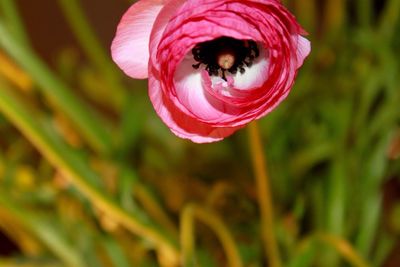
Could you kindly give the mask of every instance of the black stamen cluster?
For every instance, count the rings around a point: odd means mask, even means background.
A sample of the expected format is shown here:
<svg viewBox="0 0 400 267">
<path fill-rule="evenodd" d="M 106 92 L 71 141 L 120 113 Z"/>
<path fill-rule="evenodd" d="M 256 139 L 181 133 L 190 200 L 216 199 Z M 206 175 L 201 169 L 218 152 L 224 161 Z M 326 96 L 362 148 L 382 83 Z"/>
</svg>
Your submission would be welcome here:
<svg viewBox="0 0 400 267">
<path fill-rule="evenodd" d="M 193 57 L 198 63 L 191 66 L 197 70 L 201 64 L 206 65 L 206 70 L 211 77 L 213 75 L 218 76 L 220 75 L 226 81 L 225 70 L 235 75 L 239 69 L 240 73 L 245 73 L 244 65 L 250 67 L 253 63 L 254 59 L 259 56 L 259 50 L 256 42 L 249 40 L 239 40 L 229 37 L 221 37 L 216 39 L 197 44 L 192 50 Z M 225 51 L 230 51 L 233 53 L 235 60 L 233 65 L 228 69 L 222 68 L 218 63 L 218 56 Z"/>
</svg>

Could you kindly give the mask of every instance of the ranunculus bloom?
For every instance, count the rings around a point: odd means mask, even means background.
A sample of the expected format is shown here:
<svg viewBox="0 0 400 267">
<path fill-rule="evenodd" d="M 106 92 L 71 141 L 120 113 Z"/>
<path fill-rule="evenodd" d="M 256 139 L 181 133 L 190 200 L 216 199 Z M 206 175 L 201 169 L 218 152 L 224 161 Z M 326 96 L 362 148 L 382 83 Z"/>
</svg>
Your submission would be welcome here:
<svg viewBox="0 0 400 267">
<path fill-rule="evenodd" d="M 299 68 L 310 51 L 310 42 L 302 36 L 305 32 L 279 0 L 140 0 L 131 6 L 122 18 L 112 45 L 112 55 L 114 60 L 127 75 L 137 79 L 149 78 L 149 96 L 158 115 L 175 135 L 200 143 L 218 141 L 273 110 L 289 93 Z"/>
</svg>

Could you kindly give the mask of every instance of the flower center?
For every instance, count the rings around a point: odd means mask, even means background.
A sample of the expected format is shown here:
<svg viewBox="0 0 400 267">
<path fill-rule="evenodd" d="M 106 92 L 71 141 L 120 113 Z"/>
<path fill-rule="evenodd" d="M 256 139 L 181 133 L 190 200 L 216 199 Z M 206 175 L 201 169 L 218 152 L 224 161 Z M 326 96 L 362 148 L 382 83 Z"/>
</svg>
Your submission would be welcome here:
<svg viewBox="0 0 400 267">
<path fill-rule="evenodd" d="M 192 50 L 193 58 L 199 63 L 192 65 L 194 69 L 198 69 L 202 63 L 205 65 L 205 69 L 211 77 L 212 75 L 219 76 L 225 80 L 226 80 L 226 71 L 232 74 L 236 74 L 238 70 L 242 75 L 245 71 L 244 66 L 250 67 L 253 63 L 254 59 L 259 56 L 259 50 L 256 42 L 251 40 L 239 40 L 229 37 L 224 36 L 213 40 L 200 43 L 195 46 Z"/>
</svg>

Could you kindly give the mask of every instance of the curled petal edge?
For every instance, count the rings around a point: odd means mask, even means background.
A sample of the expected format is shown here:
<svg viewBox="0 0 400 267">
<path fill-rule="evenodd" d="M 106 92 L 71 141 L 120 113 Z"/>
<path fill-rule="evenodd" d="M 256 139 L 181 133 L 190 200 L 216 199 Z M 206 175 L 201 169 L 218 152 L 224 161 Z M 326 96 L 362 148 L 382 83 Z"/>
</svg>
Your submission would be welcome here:
<svg viewBox="0 0 400 267">
<path fill-rule="evenodd" d="M 155 20 L 164 6 L 166 0 L 141 0 L 132 5 L 123 16 L 118 26 L 117 31 L 111 46 L 111 52 L 114 62 L 130 77 L 138 79 L 144 79 L 148 77 L 149 47 L 150 36 Z"/>
</svg>

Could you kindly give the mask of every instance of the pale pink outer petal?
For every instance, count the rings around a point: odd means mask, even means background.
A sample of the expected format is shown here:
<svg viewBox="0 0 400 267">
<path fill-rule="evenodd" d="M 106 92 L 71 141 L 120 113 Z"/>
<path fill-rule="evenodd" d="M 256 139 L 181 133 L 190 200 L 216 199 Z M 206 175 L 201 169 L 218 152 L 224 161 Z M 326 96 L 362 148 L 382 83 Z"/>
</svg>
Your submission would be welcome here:
<svg viewBox="0 0 400 267">
<path fill-rule="evenodd" d="M 149 45 L 150 34 L 154 23 L 161 9 L 163 8 L 165 0 L 140 0 L 131 6 L 123 16 L 118 26 L 116 35 L 112 43 L 111 48 L 112 58 L 123 71 L 130 77 L 138 79 L 143 79 L 148 77 Z"/>
<path fill-rule="evenodd" d="M 304 60 L 309 54 L 311 50 L 311 45 L 309 40 L 300 35 L 299 35 L 297 39 L 297 64 L 298 69 L 303 64 Z"/>
</svg>

